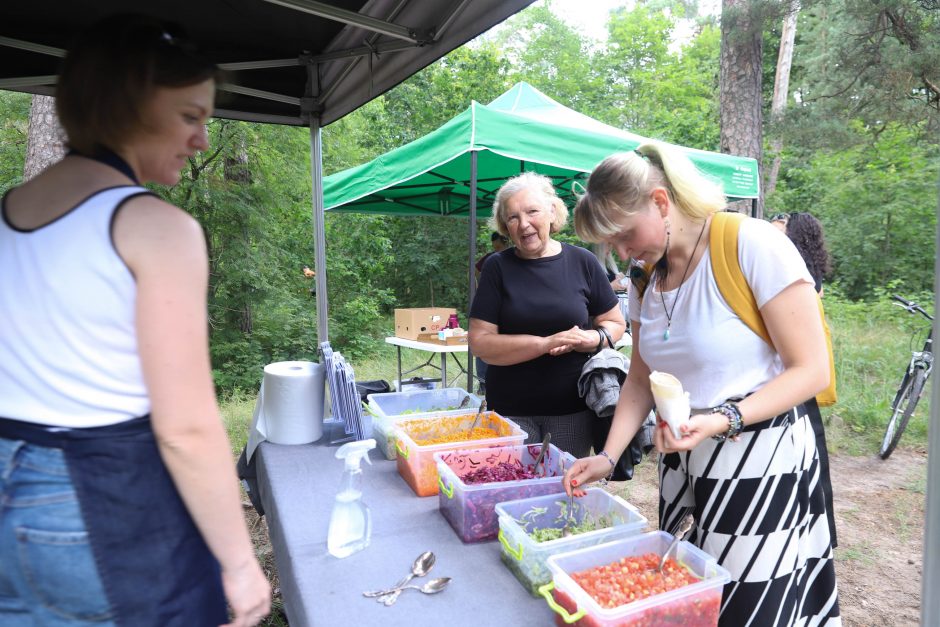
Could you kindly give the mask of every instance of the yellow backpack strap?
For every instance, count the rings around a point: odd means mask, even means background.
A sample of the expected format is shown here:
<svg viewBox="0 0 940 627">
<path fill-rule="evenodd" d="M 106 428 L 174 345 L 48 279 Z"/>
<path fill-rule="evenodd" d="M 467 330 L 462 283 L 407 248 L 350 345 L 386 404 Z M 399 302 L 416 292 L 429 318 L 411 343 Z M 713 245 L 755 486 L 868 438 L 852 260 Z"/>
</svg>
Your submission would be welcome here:
<svg viewBox="0 0 940 627">
<path fill-rule="evenodd" d="M 728 212 L 718 212 L 713 215 L 709 242 L 712 267 L 718 289 L 738 317 L 756 334 L 773 347 L 773 344 L 756 303 L 756 300 L 740 267 L 738 256 L 738 234 L 741 223 L 748 217 L 743 214 Z M 836 381 L 831 335 L 821 299 L 817 296 L 818 307 L 823 326 L 829 360 L 830 385 L 815 398 L 820 406 L 828 406 L 837 402 Z"/>
<path fill-rule="evenodd" d="M 736 315 L 756 334 L 766 341 L 769 345 L 773 345 L 749 285 L 741 270 L 738 258 L 738 234 L 741 223 L 747 218 L 744 214 L 729 212 L 718 212 L 713 214 L 709 242 L 712 267 L 718 289 Z"/>
<path fill-rule="evenodd" d="M 834 354 L 832 344 L 831 332 L 825 316 L 823 305 L 821 298 L 817 295 L 818 306 L 823 326 L 829 359 L 829 363 L 830 383 L 828 387 L 817 395 L 816 399 L 819 406 L 831 406 L 837 402 L 836 376 L 834 362 Z"/>
</svg>

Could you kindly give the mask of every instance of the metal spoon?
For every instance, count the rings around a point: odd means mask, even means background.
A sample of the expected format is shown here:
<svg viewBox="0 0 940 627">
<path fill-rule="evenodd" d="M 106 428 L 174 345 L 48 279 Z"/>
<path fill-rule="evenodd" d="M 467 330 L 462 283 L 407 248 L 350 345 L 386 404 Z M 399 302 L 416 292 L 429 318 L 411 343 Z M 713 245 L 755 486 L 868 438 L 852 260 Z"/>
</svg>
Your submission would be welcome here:
<svg viewBox="0 0 940 627">
<path fill-rule="evenodd" d="M 486 399 L 484 398 L 481 402 L 478 411 L 472 424 L 469 430 L 468 429 L 468 434 L 472 434 L 472 432 L 476 427 L 480 419 L 486 408 Z"/>
<path fill-rule="evenodd" d="M 404 589 L 412 589 L 417 590 L 425 594 L 435 594 L 444 590 L 452 579 L 448 577 L 443 577 L 430 580 L 421 586 L 410 585 L 401 587 L 392 594 L 379 599 L 385 606 L 390 606 L 396 602 L 398 597 Z"/>
<path fill-rule="evenodd" d="M 544 457 L 548 448 L 550 441 L 551 437 L 551 433 L 549 432 L 544 436 L 539 453 L 536 459 L 533 467 L 534 471 L 538 476 L 539 473 L 538 468 Z M 544 465 L 542 474 L 540 475 L 544 476 Z"/>
<path fill-rule="evenodd" d="M 370 598 L 379 597 L 390 594 L 399 588 L 405 585 L 415 577 L 421 577 L 427 574 L 433 566 L 436 560 L 434 553 L 427 551 L 418 556 L 413 564 L 411 572 L 396 584 L 390 588 L 379 590 L 363 592 L 363 596 Z"/>
<path fill-rule="evenodd" d="M 677 545 L 679 542 L 692 527 L 694 522 L 694 518 L 692 514 L 688 514 L 681 522 L 679 528 L 676 532 L 673 540 L 663 555 L 655 572 L 661 573 L 668 556 Z"/>
<path fill-rule="evenodd" d="M 562 537 L 568 537 L 572 535 L 572 532 L 569 523 L 571 522 L 572 514 L 572 498 L 571 494 L 568 494 L 567 499 L 566 517 L 565 524 L 562 531 Z"/>
</svg>

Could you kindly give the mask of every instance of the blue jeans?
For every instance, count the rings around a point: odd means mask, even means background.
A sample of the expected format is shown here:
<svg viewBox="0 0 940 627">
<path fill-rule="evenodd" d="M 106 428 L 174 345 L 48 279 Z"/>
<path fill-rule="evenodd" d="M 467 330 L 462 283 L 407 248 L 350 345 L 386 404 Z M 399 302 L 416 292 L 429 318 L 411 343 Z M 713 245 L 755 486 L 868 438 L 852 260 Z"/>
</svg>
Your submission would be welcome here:
<svg viewBox="0 0 940 627">
<path fill-rule="evenodd" d="M 63 453 L 60 449 L 39 446 L 0 437 L 0 565 L 0 625 L 7 627 L 24 627 L 38 625 L 46 627 L 113 626 L 112 616 L 99 575 Z"/>
</svg>

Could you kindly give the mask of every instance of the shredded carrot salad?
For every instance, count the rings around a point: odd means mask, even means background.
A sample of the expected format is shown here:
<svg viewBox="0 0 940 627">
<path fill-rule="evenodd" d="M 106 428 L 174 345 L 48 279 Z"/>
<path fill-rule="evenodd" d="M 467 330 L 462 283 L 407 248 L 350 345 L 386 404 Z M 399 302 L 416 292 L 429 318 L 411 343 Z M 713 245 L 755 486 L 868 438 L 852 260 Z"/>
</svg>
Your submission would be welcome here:
<svg viewBox="0 0 940 627">
<path fill-rule="evenodd" d="M 425 446 L 439 444 L 489 439 L 510 435 L 510 429 L 508 423 L 489 413 L 483 415 L 480 422 L 491 426 L 478 426 L 469 431 L 476 414 L 471 414 L 445 417 L 425 420 L 409 421 L 402 424 L 403 430 L 414 440 L 417 445 Z"/>
</svg>

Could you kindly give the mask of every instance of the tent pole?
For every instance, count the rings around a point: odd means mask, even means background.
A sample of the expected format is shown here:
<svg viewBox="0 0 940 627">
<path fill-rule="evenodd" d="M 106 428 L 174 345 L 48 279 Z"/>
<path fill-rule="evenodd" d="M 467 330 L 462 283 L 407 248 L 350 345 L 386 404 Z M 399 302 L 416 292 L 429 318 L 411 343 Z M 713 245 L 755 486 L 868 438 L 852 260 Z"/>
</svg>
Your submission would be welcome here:
<svg viewBox="0 0 940 627">
<path fill-rule="evenodd" d="M 469 330 L 469 313 L 475 295 L 476 287 L 475 264 L 475 253 L 477 245 L 477 159 L 478 155 L 477 151 L 471 151 L 470 195 L 469 204 L 469 239 L 468 273 L 469 287 L 468 292 L 469 298 L 467 310 L 468 319 L 467 326 Z M 467 352 L 467 392 L 473 393 L 474 367 L 474 357 L 471 351 Z"/>
<path fill-rule="evenodd" d="M 325 246 L 324 206 L 322 172 L 322 140 L 319 114 L 310 113 L 311 174 L 312 186 L 312 220 L 315 254 L 315 272 L 317 319 L 317 345 L 329 341 L 328 328 L 328 303 Z"/>
</svg>

